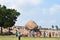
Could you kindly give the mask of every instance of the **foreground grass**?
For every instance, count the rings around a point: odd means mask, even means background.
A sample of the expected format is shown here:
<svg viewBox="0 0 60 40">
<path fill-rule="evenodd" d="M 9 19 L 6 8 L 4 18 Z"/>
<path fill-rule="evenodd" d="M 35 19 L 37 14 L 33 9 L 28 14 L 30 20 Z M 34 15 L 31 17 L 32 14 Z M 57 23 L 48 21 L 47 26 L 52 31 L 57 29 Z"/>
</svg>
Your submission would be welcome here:
<svg viewBox="0 0 60 40">
<path fill-rule="evenodd" d="M 21 40 L 60 40 L 60 38 L 38 38 L 26 37 L 21 37 Z M 8 37 L 0 36 L 0 40 L 18 40 L 18 38 L 16 37 L 10 37 L 6 36 Z"/>
</svg>

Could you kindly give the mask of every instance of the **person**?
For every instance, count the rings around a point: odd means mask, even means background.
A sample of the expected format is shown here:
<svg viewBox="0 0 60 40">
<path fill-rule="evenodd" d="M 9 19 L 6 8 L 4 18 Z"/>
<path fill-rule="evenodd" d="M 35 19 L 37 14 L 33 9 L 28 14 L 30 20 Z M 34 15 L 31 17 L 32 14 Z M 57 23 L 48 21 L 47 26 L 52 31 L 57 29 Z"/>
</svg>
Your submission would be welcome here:
<svg viewBox="0 0 60 40">
<path fill-rule="evenodd" d="M 49 37 L 51 37 L 51 32 L 49 32 Z"/>
<path fill-rule="evenodd" d="M 46 34 L 44 30 L 44 37 L 46 37 Z"/>
<path fill-rule="evenodd" d="M 16 37 L 18 37 L 18 31 L 16 29 Z"/>
<path fill-rule="evenodd" d="M 21 36 L 19 31 L 18 36 L 18 40 L 20 40 Z"/>
</svg>

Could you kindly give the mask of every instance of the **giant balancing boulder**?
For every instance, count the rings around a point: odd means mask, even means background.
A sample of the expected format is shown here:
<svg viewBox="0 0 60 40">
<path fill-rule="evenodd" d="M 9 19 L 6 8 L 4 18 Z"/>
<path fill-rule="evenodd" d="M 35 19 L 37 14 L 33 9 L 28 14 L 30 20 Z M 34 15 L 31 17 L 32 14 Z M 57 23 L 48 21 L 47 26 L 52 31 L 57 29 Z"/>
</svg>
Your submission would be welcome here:
<svg viewBox="0 0 60 40">
<path fill-rule="evenodd" d="M 28 21 L 25 25 L 25 29 L 26 28 L 30 30 L 35 29 L 38 27 L 36 23 L 32 20 Z"/>
</svg>

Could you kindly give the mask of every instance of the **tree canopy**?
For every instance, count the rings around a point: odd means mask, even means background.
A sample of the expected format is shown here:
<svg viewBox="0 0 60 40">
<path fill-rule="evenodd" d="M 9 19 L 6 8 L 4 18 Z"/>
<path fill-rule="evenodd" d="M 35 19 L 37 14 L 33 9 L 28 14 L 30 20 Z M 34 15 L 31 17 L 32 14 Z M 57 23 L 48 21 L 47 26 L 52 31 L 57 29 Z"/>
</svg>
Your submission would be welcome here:
<svg viewBox="0 0 60 40">
<path fill-rule="evenodd" d="M 57 30 L 59 29 L 58 25 L 55 26 Z"/>
<path fill-rule="evenodd" d="M 0 4 L 0 27 L 5 27 L 3 28 L 12 27 L 14 25 L 17 20 L 17 17 L 21 14 L 18 12 L 16 11 L 18 10 L 12 9 L 7 8 L 5 5 L 1 6 Z"/>
</svg>

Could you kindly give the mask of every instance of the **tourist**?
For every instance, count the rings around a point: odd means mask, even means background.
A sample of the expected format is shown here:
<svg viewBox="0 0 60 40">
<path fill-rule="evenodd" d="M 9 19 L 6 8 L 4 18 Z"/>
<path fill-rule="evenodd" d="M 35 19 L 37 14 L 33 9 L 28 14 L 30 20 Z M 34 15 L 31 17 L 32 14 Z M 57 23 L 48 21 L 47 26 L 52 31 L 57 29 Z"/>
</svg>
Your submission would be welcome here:
<svg viewBox="0 0 60 40">
<path fill-rule="evenodd" d="M 21 36 L 20 31 L 18 34 L 18 40 L 20 40 Z"/>
<path fill-rule="evenodd" d="M 18 37 L 18 31 L 16 29 L 16 37 Z"/>
</svg>

